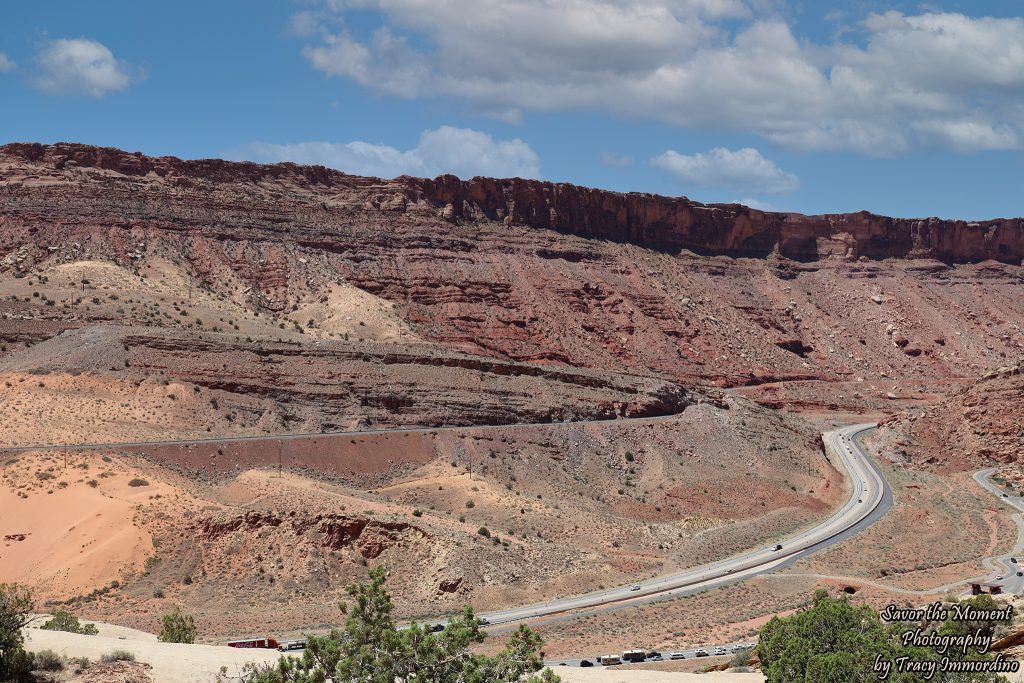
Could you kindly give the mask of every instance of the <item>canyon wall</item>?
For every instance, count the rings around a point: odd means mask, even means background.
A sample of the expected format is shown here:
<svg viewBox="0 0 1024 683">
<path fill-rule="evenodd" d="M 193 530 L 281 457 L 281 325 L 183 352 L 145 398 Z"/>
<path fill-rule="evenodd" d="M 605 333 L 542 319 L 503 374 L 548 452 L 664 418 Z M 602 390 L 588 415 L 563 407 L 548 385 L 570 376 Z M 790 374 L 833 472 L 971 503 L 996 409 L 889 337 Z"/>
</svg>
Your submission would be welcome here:
<svg viewBox="0 0 1024 683">
<path fill-rule="evenodd" d="M 412 207 L 434 208 L 448 221 L 487 219 L 668 251 L 685 249 L 701 254 L 759 257 L 775 254 L 803 262 L 827 258 L 932 258 L 947 262 L 974 262 L 989 259 L 1017 263 L 1024 257 L 1024 222 L 1020 218 L 977 221 L 891 218 L 865 212 L 811 216 L 761 211 L 738 205 L 705 205 L 691 200 L 640 193 L 621 193 L 537 180 L 476 178 L 465 181 L 449 175 L 431 179 L 400 177 L 390 181 L 352 176 L 319 166 L 300 166 L 288 163 L 271 165 L 215 160 L 186 161 L 172 157 L 152 157 L 114 149 L 67 143 L 51 145 L 15 143 L 0 147 L 1 154 L 61 170 L 71 167 L 91 167 L 128 175 L 229 182 L 287 179 L 308 187 L 376 190 L 378 197 L 367 200 L 374 208 L 403 212 Z"/>
</svg>

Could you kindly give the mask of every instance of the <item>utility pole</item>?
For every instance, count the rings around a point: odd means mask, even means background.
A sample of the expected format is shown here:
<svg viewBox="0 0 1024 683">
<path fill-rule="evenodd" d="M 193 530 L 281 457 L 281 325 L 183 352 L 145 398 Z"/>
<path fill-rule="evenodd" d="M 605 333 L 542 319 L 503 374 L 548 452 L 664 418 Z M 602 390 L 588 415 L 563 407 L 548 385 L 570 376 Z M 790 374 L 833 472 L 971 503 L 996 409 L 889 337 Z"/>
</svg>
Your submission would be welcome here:
<svg viewBox="0 0 1024 683">
<path fill-rule="evenodd" d="M 283 439 L 279 439 L 278 442 L 279 467 L 279 478 L 283 478 L 282 467 L 282 455 Z"/>
</svg>

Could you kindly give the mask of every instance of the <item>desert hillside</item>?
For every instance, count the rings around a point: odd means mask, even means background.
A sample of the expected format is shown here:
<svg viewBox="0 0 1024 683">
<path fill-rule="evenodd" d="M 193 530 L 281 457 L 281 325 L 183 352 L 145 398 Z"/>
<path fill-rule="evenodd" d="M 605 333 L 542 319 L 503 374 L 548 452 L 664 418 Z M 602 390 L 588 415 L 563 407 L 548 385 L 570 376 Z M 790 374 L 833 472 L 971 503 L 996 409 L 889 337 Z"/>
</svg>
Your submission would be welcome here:
<svg viewBox="0 0 1024 683">
<path fill-rule="evenodd" d="M 881 423 L 876 439 L 879 448 L 894 461 L 906 463 L 917 468 L 950 471 L 1005 465 L 1020 465 L 1024 456 L 1024 373 L 1020 364 L 997 367 L 977 381 L 932 406 L 895 415 Z"/>
<path fill-rule="evenodd" d="M 520 180 L 368 179 L 315 167 L 156 158 L 88 145 L 0 146 L 0 445 L 4 446 L 0 511 L 0 579 L 28 582 L 48 607 L 151 631 L 174 604 L 195 615 L 205 641 L 270 630 L 282 636 L 336 625 L 343 587 L 378 565 L 388 569 L 401 618 L 438 619 L 468 603 L 494 610 L 639 581 L 757 548 L 820 522 L 853 492 L 822 451 L 822 430 L 887 416 L 878 449 L 898 500 L 882 523 L 779 574 L 621 613 L 569 615 L 541 625 L 553 651 L 571 656 L 588 643 L 622 649 L 636 637 L 665 648 L 717 638 L 749 638 L 767 612 L 797 609 L 815 587 L 854 588 L 873 604 L 944 589 L 1014 542 L 1013 522 L 979 491 L 965 490 L 965 468 L 1015 459 L 1021 376 L 1004 370 L 972 387 L 975 378 L 1022 356 L 1021 220 L 978 222 L 891 219 L 867 214 L 804 216 Z M 929 461 L 932 444 L 949 441 L 961 450 L 948 468 Z"/>
</svg>

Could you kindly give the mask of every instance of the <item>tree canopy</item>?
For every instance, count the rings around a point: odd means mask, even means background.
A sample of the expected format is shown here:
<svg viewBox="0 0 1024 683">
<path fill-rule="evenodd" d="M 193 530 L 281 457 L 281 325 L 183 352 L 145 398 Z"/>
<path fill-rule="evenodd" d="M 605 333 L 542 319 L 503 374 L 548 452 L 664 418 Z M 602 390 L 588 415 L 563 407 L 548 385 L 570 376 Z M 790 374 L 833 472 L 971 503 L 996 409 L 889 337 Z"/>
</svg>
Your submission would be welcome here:
<svg viewBox="0 0 1024 683">
<path fill-rule="evenodd" d="M 921 628 L 942 635 L 973 634 L 979 627 L 985 635 L 994 633 L 996 623 L 946 620 L 942 623 L 884 623 L 875 609 L 868 606 L 853 607 L 846 599 L 831 599 L 823 589 L 815 594 L 810 608 L 784 618 L 773 617 L 761 630 L 757 651 L 767 683 L 838 683 L 879 681 L 879 674 L 874 669 L 877 658 L 893 663 L 900 657 L 927 662 L 938 662 L 942 657 L 934 648 L 902 644 L 901 635 L 909 629 Z M 929 681 L 956 681 L 960 683 L 995 683 L 1007 680 L 996 673 L 945 673 L 938 671 Z M 928 680 L 922 672 L 897 671 L 895 666 L 886 680 L 892 683 L 924 683 Z M 967 660 L 992 660 L 992 656 L 973 649 L 965 653 L 951 648 L 945 655 L 952 659 Z M 959 604 L 971 604 L 981 609 L 992 609 L 996 605 L 988 595 Z"/>
<path fill-rule="evenodd" d="M 27 680 L 32 662 L 32 656 L 24 650 L 24 640 L 22 629 L 31 622 L 34 604 L 30 592 L 26 589 L 15 584 L 1 583 L 0 588 L 0 681 L 18 681 Z"/>
</svg>

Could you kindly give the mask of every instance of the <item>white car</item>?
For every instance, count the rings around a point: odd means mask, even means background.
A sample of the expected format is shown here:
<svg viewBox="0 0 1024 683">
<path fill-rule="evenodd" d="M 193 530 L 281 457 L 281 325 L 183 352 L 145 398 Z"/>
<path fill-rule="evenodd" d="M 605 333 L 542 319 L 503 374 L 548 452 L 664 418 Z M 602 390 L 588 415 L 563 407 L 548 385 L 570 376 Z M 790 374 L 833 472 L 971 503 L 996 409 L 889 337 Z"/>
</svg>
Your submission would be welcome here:
<svg viewBox="0 0 1024 683">
<path fill-rule="evenodd" d="M 694 653 L 696 657 L 705 657 L 710 655 L 708 653 L 704 648 L 700 647 L 695 649 Z"/>
<path fill-rule="evenodd" d="M 725 648 L 720 646 L 714 648 L 714 655 L 719 656 L 727 654 L 727 652 Z"/>
<path fill-rule="evenodd" d="M 641 585 L 640 584 L 636 584 L 632 586 L 631 585 L 630 591 L 638 591 L 641 589 Z"/>
<path fill-rule="evenodd" d="M 685 659 L 686 657 L 685 653 L 681 652 L 673 652 L 669 654 L 669 659 L 674 660 Z"/>
</svg>

